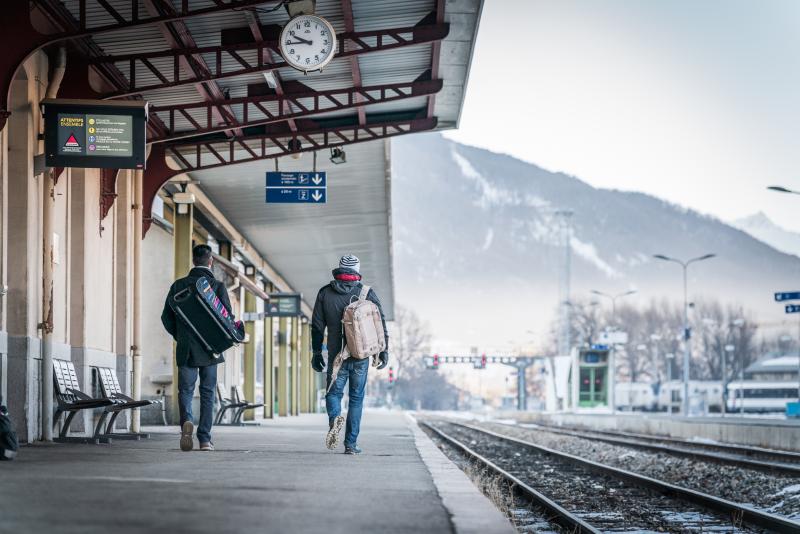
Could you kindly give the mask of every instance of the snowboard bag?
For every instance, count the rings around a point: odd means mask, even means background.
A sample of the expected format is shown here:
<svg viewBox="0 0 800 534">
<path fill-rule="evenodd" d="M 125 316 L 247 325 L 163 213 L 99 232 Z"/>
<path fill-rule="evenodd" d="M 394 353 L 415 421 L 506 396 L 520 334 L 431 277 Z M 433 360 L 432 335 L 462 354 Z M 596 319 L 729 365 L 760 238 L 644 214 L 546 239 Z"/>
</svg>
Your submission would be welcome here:
<svg viewBox="0 0 800 534">
<path fill-rule="evenodd" d="M 234 321 L 232 314 L 226 308 L 214 291 L 207 278 L 201 277 L 195 284 L 176 293 L 169 304 L 177 316 L 193 335 L 206 349 L 217 357 L 231 347 L 243 341 L 244 337 L 244 329 L 241 321 Z"/>
</svg>

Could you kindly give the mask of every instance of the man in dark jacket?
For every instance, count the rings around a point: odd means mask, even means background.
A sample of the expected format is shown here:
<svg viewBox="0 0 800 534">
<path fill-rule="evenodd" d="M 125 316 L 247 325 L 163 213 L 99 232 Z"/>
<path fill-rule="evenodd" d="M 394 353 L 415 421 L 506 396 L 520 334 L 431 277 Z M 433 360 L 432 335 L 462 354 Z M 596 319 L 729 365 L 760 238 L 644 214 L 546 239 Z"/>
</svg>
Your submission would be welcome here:
<svg viewBox="0 0 800 534">
<path fill-rule="evenodd" d="M 172 285 L 167 296 L 161 318 L 164 327 L 176 341 L 176 361 L 179 377 L 178 391 L 181 429 L 180 445 L 182 450 L 189 451 L 193 448 L 193 429 L 192 403 L 195 385 L 199 374 L 200 384 L 200 415 L 197 435 L 201 451 L 214 451 L 211 439 L 211 432 L 218 363 L 225 362 L 222 355 L 217 356 L 207 350 L 183 323 L 178 320 L 170 302 L 176 293 L 194 286 L 200 278 L 206 278 L 223 305 L 232 314 L 231 306 L 227 291 L 223 283 L 215 279 L 211 267 L 213 261 L 212 250 L 206 245 L 198 245 L 193 248 L 193 267 L 186 277 L 176 280 Z"/>
<path fill-rule="evenodd" d="M 362 452 L 356 443 L 359 433 L 365 387 L 370 358 L 359 360 L 348 358 L 342 365 L 336 377 L 332 377 L 332 363 L 346 342 L 343 334 L 341 321 L 346 307 L 353 301 L 357 300 L 363 286 L 360 273 L 360 263 L 357 257 L 347 254 L 341 258 L 338 268 L 332 271 L 334 280 L 320 289 L 314 308 L 311 329 L 313 355 L 312 366 L 315 371 L 322 372 L 325 364 L 322 354 L 322 345 L 326 328 L 328 354 L 326 406 L 329 418 L 329 429 L 326 439 L 326 446 L 330 449 L 335 449 L 339 442 L 339 435 L 345 419 L 341 416 L 341 402 L 345 386 L 349 380 L 349 404 L 345 437 L 345 454 L 358 454 Z M 385 333 L 387 332 L 383 313 L 380 302 L 374 291 L 370 289 L 367 298 L 379 307 Z M 386 338 L 386 350 L 380 354 L 377 369 L 383 369 L 388 363 L 388 332 Z"/>
</svg>

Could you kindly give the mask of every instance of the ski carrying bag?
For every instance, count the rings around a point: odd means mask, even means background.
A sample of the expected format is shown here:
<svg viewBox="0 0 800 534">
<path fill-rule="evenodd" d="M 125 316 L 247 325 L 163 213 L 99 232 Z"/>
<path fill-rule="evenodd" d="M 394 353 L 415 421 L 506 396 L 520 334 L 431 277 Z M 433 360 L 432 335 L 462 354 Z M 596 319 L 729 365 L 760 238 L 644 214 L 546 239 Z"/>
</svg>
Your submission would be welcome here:
<svg viewBox="0 0 800 534">
<path fill-rule="evenodd" d="M 201 277 L 197 280 L 196 284 L 176 293 L 169 303 L 177 316 L 203 346 L 217 358 L 226 350 L 244 340 L 244 329 L 241 321 L 234 321 L 233 317 L 222 303 L 205 277 Z"/>
</svg>

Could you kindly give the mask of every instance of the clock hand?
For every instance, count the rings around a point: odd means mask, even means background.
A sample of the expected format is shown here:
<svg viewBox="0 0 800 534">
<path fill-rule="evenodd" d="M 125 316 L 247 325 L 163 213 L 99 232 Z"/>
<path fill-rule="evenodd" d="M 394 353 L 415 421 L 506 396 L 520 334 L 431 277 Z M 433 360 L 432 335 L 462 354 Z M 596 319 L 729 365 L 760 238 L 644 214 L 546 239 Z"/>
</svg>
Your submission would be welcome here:
<svg viewBox="0 0 800 534">
<path fill-rule="evenodd" d="M 304 43 L 303 44 L 313 45 L 313 41 L 309 40 L 306 40 L 296 36 L 294 36 L 294 39 L 298 40 L 300 42 L 294 42 L 288 43 L 286 44 L 292 45 Z"/>
</svg>

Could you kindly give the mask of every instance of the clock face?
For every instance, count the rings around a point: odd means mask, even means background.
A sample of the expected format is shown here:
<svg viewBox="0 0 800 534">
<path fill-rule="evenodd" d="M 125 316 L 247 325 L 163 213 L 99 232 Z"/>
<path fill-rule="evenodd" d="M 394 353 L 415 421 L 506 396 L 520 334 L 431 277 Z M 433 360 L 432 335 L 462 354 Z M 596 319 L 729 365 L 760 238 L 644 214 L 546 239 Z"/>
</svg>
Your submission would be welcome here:
<svg viewBox="0 0 800 534">
<path fill-rule="evenodd" d="M 293 67 L 304 72 L 320 70 L 334 57 L 336 50 L 336 37 L 333 27 L 324 19 L 318 16 L 304 14 L 291 19 L 282 30 L 280 40 L 280 51 L 285 60 Z"/>
</svg>

